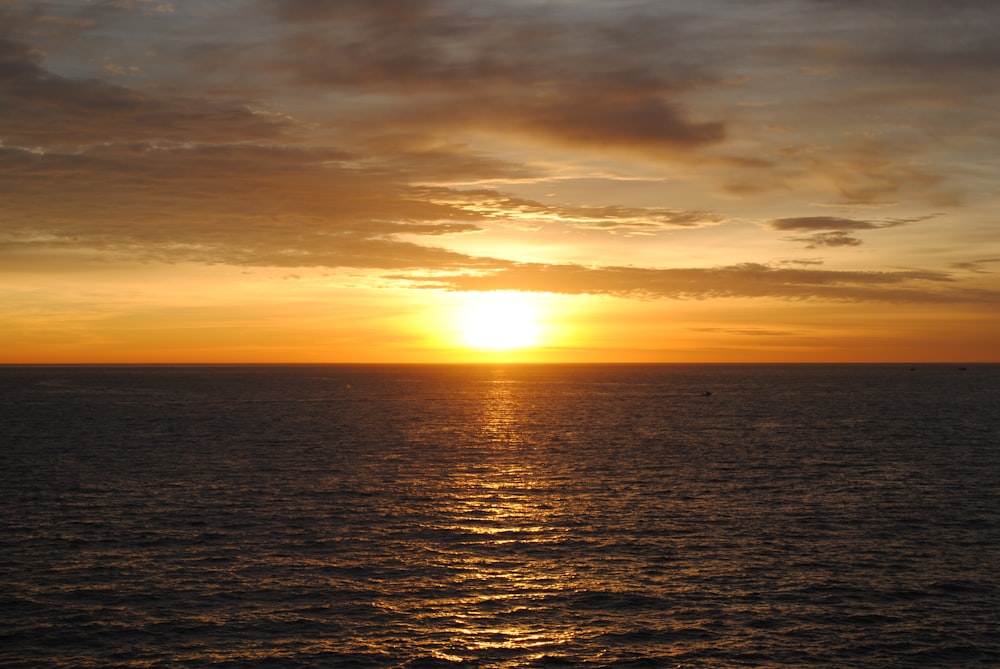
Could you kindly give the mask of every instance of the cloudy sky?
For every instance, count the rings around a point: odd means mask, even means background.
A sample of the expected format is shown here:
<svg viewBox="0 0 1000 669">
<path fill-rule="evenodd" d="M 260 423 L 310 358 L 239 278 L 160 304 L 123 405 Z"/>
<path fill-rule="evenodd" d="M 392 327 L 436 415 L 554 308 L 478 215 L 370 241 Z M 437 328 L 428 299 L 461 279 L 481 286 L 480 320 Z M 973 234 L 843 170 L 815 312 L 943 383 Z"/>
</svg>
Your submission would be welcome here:
<svg viewBox="0 0 1000 669">
<path fill-rule="evenodd" d="M 1000 361 L 1000 4 L 993 0 L 321 0 L 0 0 L 0 362 L 450 361 L 495 358 L 552 361 Z M 470 309 L 501 297 L 528 313 L 540 330 L 531 347 L 501 354 L 478 350 L 462 337 Z"/>
</svg>

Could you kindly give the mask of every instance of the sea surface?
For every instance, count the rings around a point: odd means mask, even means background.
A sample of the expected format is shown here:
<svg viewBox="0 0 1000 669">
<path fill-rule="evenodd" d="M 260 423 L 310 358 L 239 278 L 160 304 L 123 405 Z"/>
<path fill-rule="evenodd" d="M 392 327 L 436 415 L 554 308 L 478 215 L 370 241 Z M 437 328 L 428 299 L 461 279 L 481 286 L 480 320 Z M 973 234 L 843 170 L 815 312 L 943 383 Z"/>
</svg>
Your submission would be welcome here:
<svg viewBox="0 0 1000 669">
<path fill-rule="evenodd" d="M 856 667 L 1000 667 L 1000 365 L 572 365 L 392 366 L 0 366 L 0 667 L 505 667 Z"/>
</svg>

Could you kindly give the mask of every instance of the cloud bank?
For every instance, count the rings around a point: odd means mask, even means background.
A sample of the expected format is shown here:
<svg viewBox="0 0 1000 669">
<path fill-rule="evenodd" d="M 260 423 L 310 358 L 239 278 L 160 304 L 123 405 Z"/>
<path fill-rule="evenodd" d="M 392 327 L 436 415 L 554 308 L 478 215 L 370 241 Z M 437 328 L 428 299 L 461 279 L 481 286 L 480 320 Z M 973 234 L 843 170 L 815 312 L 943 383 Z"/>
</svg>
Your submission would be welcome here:
<svg viewBox="0 0 1000 669">
<path fill-rule="evenodd" d="M 0 172 L 0 258 L 37 258 L 57 271 L 67 252 L 146 261 L 367 269 L 414 287 L 453 290 L 508 289 L 662 299 L 756 298 L 917 302 L 988 300 L 994 294 L 964 286 L 946 269 L 857 271 L 781 268 L 751 245 L 733 242 L 730 263 L 693 262 L 691 267 L 631 267 L 627 255 L 610 255 L 600 264 L 526 262 L 507 246 L 504 254 L 457 251 L 448 242 L 509 227 L 545 236 L 595 234 L 674 244 L 678 234 L 713 231 L 714 246 L 739 224 L 739 201 L 751 201 L 757 213 L 773 201 L 783 213 L 831 202 L 850 212 L 844 216 L 746 217 L 813 251 L 849 254 L 874 230 L 902 229 L 937 215 L 936 207 L 992 198 L 986 188 L 960 193 L 950 182 L 977 141 L 996 148 L 1000 130 L 994 118 L 1000 13 L 994 3 L 863 3 L 841 0 L 741 3 L 719 0 L 703 6 L 651 3 L 462 2 L 445 0 L 250 0 L 237 8 L 229 3 L 7 2 L 0 9 Z M 607 160 L 608 182 L 629 164 L 656 171 L 673 190 L 654 202 L 542 201 L 493 184 L 557 181 L 571 155 L 591 166 Z M 856 214 L 861 205 L 894 206 L 910 206 L 882 219 Z M 988 261 L 955 261 L 950 268 L 982 274 Z M 682 181 L 698 192 L 678 199 Z"/>
</svg>

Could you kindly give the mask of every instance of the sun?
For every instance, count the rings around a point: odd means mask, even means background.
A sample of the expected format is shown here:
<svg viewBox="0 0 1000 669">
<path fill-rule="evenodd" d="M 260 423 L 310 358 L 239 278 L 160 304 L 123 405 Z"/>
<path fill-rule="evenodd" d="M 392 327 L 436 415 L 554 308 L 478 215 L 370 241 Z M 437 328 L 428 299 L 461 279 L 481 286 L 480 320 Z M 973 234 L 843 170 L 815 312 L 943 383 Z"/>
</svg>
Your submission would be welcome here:
<svg viewBox="0 0 1000 669">
<path fill-rule="evenodd" d="M 505 351 L 536 346 L 540 343 L 543 329 L 537 304 L 522 293 L 508 291 L 471 294 L 468 302 L 460 308 L 458 326 L 463 345 L 472 348 L 491 351 Z"/>
</svg>

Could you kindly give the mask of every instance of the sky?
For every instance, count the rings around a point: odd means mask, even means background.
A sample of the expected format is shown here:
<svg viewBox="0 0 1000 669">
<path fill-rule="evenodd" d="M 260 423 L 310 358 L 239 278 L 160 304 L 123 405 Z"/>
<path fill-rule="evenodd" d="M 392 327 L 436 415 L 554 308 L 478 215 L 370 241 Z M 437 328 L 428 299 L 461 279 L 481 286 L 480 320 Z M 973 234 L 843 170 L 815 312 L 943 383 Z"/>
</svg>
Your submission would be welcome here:
<svg viewBox="0 0 1000 669">
<path fill-rule="evenodd" d="M 993 0 L 325 0 L 0 0 L 0 363 L 229 362 L 845 362 L 1000 361 L 1000 4 Z"/>
</svg>

